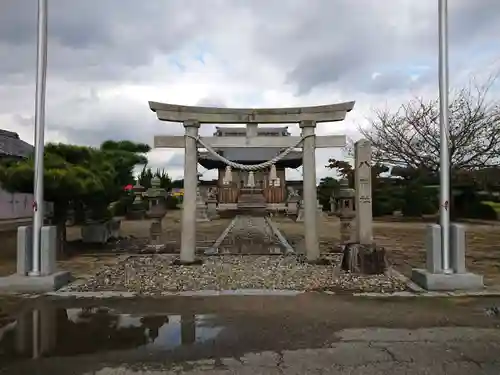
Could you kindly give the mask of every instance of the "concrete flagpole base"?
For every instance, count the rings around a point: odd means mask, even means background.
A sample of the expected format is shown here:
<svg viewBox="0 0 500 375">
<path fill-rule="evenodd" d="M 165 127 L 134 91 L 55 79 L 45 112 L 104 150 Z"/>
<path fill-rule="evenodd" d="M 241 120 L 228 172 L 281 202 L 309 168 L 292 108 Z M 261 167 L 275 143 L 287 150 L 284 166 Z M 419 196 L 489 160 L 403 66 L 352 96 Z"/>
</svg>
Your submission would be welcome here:
<svg viewBox="0 0 500 375">
<path fill-rule="evenodd" d="M 413 269 L 412 272 L 411 280 L 421 287 L 429 291 L 473 291 L 482 290 L 484 286 L 483 276 L 471 273 L 466 270 L 465 261 L 465 229 L 463 225 L 452 223 L 450 227 L 451 252 L 450 256 L 452 273 L 443 273 L 442 266 L 441 237 L 441 229 L 440 225 L 432 224 L 428 226 L 426 236 L 426 269 Z"/>
<path fill-rule="evenodd" d="M 0 278 L 0 292 L 19 293 L 42 293 L 55 291 L 68 284 L 73 279 L 70 273 L 66 271 L 60 271 L 58 272 L 44 276 L 28 276 L 15 274 L 5 277 Z"/>
<path fill-rule="evenodd" d="M 71 274 L 66 271 L 56 271 L 57 228 L 54 226 L 46 226 L 42 227 L 40 236 L 41 242 L 40 276 L 27 276 L 32 266 L 32 249 L 33 231 L 31 226 L 22 226 L 18 228 L 17 239 L 17 270 L 16 274 L 0 278 L 0 292 L 5 293 L 41 293 L 54 291 L 71 282 L 72 278 Z"/>
</svg>

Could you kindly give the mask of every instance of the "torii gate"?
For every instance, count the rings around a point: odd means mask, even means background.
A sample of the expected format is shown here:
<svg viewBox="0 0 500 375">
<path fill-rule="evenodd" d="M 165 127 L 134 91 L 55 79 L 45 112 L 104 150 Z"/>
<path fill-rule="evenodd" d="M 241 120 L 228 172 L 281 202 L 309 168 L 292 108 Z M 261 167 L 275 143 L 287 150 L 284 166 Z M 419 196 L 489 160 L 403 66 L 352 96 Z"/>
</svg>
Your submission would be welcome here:
<svg viewBox="0 0 500 375">
<path fill-rule="evenodd" d="M 303 146 L 303 190 L 305 233 L 306 254 L 308 261 L 314 262 L 319 258 L 320 254 L 317 224 L 317 202 L 315 148 L 342 148 L 347 145 L 346 135 L 315 136 L 316 123 L 343 121 L 347 113 L 353 109 L 355 101 L 335 104 L 309 107 L 244 109 L 185 106 L 154 102 L 149 102 L 150 109 L 157 114 L 159 121 L 182 122 L 185 129 L 185 136 L 154 136 L 154 148 L 185 148 L 184 173 L 184 192 L 180 262 L 186 265 L 195 262 L 196 233 L 197 162 L 197 151 L 198 145 L 209 150 L 220 147 L 229 148 L 252 147 L 293 148 Z M 279 137 L 272 137 L 249 135 L 245 137 L 199 137 L 199 128 L 202 123 L 211 124 L 223 124 L 298 123 L 302 130 L 301 136 Z"/>
</svg>

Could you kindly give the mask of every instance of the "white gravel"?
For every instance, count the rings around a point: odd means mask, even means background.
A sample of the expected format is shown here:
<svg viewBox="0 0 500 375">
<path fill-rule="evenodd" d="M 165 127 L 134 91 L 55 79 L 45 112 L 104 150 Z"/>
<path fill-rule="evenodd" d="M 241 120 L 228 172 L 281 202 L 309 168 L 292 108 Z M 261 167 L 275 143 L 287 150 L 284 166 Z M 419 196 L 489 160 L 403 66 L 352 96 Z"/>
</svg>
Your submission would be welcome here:
<svg viewBox="0 0 500 375">
<path fill-rule="evenodd" d="M 85 282 L 78 285 L 69 286 L 64 290 L 81 292 L 96 291 L 121 291 L 134 292 L 145 295 L 160 295 L 164 293 L 183 291 L 212 290 L 261 289 L 304 290 L 308 291 L 323 290 L 358 292 L 391 292 L 405 290 L 406 286 L 400 279 L 383 275 L 365 276 L 342 273 L 338 267 L 341 259 L 339 254 L 330 255 L 335 264 L 323 266 L 299 262 L 295 256 L 256 256 L 226 255 L 203 258 L 203 264 L 194 266 L 172 266 L 175 255 L 159 254 L 161 255 L 132 256 L 111 267 L 106 268 Z"/>
</svg>

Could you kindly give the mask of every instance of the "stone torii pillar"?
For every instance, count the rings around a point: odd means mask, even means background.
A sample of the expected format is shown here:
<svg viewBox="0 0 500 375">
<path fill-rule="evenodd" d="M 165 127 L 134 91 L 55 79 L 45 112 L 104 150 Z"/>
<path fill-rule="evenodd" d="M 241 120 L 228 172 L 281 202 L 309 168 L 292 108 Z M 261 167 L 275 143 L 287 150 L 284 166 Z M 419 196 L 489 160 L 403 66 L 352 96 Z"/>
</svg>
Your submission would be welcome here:
<svg viewBox="0 0 500 375">
<path fill-rule="evenodd" d="M 298 124 L 302 130 L 302 136 L 306 137 L 303 142 L 303 195 L 304 207 L 305 237 L 306 257 L 309 262 L 313 262 L 318 260 L 320 256 L 317 222 L 317 198 L 316 177 L 315 154 L 315 133 L 316 121 L 303 120 Z"/>
<path fill-rule="evenodd" d="M 184 182 L 183 186 L 184 190 L 182 217 L 182 230 L 181 239 L 180 264 L 190 264 L 195 262 L 196 238 L 196 213 L 198 180 L 197 171 L 197 141 L 193 138 L 197 138 L 200 125 L 198 121 L 189 120 L 184 122 L 185 132 L 185 147 L 184 170 Z"/>
</svg>

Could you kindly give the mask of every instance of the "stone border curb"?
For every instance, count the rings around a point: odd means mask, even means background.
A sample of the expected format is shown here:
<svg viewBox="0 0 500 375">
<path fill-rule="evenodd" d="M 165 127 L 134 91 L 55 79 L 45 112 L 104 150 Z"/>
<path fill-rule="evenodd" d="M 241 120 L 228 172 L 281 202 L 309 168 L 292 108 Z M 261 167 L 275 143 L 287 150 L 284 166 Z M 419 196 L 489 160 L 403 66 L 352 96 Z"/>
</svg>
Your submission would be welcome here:
<svg viewBox="0 0 500 375">
<path fill-rule="evenodd" d="M 132 298 L 139 297 L 138 293 L 130 292 L 109 291 L 95 292 L 84 292 L 62 291 L 56 291 L 54 292 L 49 292 L 44 294 L 44 296 L 52 297 L 65 298 L 90 298 L 94 299 L 103 298 L 103 299 L 110 298 Z"/>
<path fill-rule="evenodd" d="M 389 267 L 385 274 L 386 274 L 386 276 L 395 278 L 402 282 L 406 284 L 409 289 L 414 293 L 426 293 L 427 291 L 415 283 L 410 279 L 392 267 Z"/>
<path fill-rule="evenodd" d="M 60 298 L 95 299 L 120 298 L 124 299 L 131 298 L 180 297 L 209 297 L 232 296 L 281 296 L 294 297 L 303 294 L 316 292 L 288 290 L 271 290 L 249 289 L 247 290 L 223 290 L 219 291 L 215 290 L 188 291 L 178 292 L 164 292 L 160 294 L 140 294 L 132 292 L 107 291 L 99 292 L 74 292 L 70 291 L 50 292 L 43 294 L 43 296 Z M 407 291 L 394 292 L 390 293 L 370 292 L 353 293 L 349 295 L 355 297 L 382 298 L 418 298 L 422 297 L 426 298 L 437 297 L 445 298 L 452 297 L 500 297 L 500 291 L 491 291 L 486 290 L 470 292 L 465 291 L 461 292 L 432 292 L 418 293 Z M 324 291 L 318 293 L 333 296 L 337 295 L 344 296 L 349 296 L 343 293 L 341 295 L 331 291 Z M 32 298 L 37 295 L 32 295 L 26 296 L 17 294 L 19 296 Z"/>
<path fill-rule="evenodd" d="M 158 294 L 144 295 L 133 292 L 107 291 L 97 292 L 58 291 L 45 293 L 44 296 L 63 298 L 125 298 L 148 297 L 207 297 L 230 296 L 288 296 L 293 297 L 307 292 L 306 291 L 286 290 L 244 289 L 239 289 L 235 290 L 207 290 L 193 291 L 171 292 L 165 292 Z"/>
</svg>

